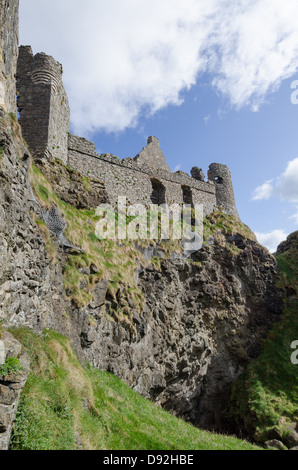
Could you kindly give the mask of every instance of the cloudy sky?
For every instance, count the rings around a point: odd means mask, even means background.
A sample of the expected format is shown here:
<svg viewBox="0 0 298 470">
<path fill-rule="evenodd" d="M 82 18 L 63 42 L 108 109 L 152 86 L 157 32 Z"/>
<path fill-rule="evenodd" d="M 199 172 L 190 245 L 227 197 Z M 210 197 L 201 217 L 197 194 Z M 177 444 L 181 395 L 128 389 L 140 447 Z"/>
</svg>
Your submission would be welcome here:
<svg viewBox="0 0 298 470">
<path fill-rule="evenodd" d="M 171 169 L 189 172 L 192 166 L 201 166 L 206 174 L 210 162 L 228 163 L 232 172 L 238 209 L 242 220 L 256 232 L 260 242 L 272 251 L 288 234 L 297 229 L 298 219 L 298 59 L 298 0 L 84 0 L 20 0 L 20 44 L 31 44 L 35 53 L 42 51 L 52 55 L 63 64 L 65 85 L 71 105 L 71 132 L 94 140 L 99 153 L 112 153 L 122 158 L 136 155 L 146 143 L 147 136 L 157 136 Z"/>
</svg>

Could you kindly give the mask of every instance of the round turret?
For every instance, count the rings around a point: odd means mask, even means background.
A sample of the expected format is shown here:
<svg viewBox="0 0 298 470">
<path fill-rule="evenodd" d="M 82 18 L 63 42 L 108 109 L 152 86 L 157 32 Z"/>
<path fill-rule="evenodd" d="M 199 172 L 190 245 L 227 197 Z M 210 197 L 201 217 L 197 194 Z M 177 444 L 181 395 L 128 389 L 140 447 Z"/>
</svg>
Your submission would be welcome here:
<svg viewBox="0 0 298 470">
<path fill-rule="evenodd" d="M 209 168 L 208 175 L 209 181 L 213 181 L 216 186 L 216 194 L 217 206 L 229 214 L 239 217 L 235 202 L 234 192 L 232 182 L 231 174 L 229 168 L 225 165 L 216 163 L 212 163 Z"/>
<path fill-rule="evenodd" d="M 32 79 L 33 83 L 51 84 L 56 92 L 61 85 L 62 77 L 62 67 L 60 63 L 54 60 L 54 58 L 43 53 L 39 53 L 34 56 L 33 61 Z"/>
</svg>

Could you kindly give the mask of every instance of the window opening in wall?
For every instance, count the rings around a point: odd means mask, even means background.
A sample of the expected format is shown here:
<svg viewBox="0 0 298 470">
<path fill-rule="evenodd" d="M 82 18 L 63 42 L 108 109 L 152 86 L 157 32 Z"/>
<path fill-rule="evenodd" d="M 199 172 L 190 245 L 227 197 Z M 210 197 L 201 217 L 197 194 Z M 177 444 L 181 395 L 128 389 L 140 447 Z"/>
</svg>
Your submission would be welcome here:
<svg viewBox="0 0 298 470">
<path fill-rule="evenodd" d="M 215 183 L 218 184 L 223 184 L 223 178 L 221 177 L 215 177 L 214 180 Z"/>
<path fill-rule="evenodd" d="M 193 205 L 193 197 L 191 188 L 188 186 L 182 186 L 183 196 L 183 203 L 186 204 Z"/>
<path fill-rule="evenodd" d="M 152 187 L 152 191 L 151 200 L 153 204 L 159 205 L 164 204 L 166 203 L 166 199 L 165 194 L 166 196 L 166 190 L 164 186 L 159 180 L 153 179 L 151 181 Z"/>
</svg>

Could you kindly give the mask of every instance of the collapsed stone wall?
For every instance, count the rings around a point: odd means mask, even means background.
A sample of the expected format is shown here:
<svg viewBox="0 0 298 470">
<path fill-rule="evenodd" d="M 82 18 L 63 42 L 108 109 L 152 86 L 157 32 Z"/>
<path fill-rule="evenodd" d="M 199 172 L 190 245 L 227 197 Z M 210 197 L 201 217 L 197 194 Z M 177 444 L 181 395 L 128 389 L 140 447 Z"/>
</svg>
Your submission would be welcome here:
<svg viewBox="0 0 298 470">
<path fill-rule="evenodd" d="M 19 121 L 21 125 L 24 138 L 28 144 L 32 153 L 35 158 L 52 160 L 59 158 L 62 162 L 67 163 L 67 149 L 69 125 L 70 111 L 68 100 L 62 81 L 62 66 L 51 57 L 41 53 L 34 56 L 30 46 L 22 46 L 19 50 L 17 73 L 18 107 L 20 115 Z"/>
<path fill-rule="evenodd" d="M 167 163 L 164 155 L 160 147 L 158 139 L 152 136 L 148 138 L 148 143 L 147 147 L 142 150 L 134 159 L 135 163 L 142 165 L 146 164 L 155 171 L 162 170 L 169 172 L 171 171 Z"/>
<path fill-rule="evenodd" d="M 0 106 L 4 108 L 9 113 L 14 113 L 16 116 L 16 94 L 15 81 L 17 61 L 18 51 L 18 15 L 19 0 L 2 0 L 0 3 Z"/>
</svg>

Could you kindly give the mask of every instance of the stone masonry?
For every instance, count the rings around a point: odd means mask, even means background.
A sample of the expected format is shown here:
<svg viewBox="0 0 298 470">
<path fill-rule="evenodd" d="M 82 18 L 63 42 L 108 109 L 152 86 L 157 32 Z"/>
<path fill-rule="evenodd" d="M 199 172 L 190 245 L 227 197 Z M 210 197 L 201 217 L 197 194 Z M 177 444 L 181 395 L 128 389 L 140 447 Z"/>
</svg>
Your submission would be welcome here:
<svg viewBox="0 0 298 470">
<path fill-rule="evenodd" d="M 69 157 L 68 162 L 70 166 L 85 175 L 103 181 L 105 185 L 106 190 L 110 203 L 114 205 L 117 203 L 118 196 L 127 196 L 127 203 L 134 204 L 140 203 L 148 206 L 153 203 L 166 203 L 170 204 L 188 202 L 184 200 L 185 191 L 188 187 L 192 194 L 192 204 L 204 204 L 206 213 L 212 212 L 216 205 L 216 198 L 215 185 L 211 182 L 199 181 L 182 172 L 173 173 L 165 169 L 166 161 L 162 159 L 163 167 L 152 169 L 147 163 L 147 157 L 144 163 L 139 155 L 136 160 L 129 158 L 122 160 L 110 154 L 101 155 L 97 155 L 94 144 L 78 137 L 69 136 Z M 152 200 L 155 185 L 160 187 L 164 194 L 164 198 L 157 201 Z M 155 148 L 160 145 L 155 137 Z M 150 137 L 148 140 L 150 151 Z"/>
<path fill-rule="evenodd" d="M 35 157 L 42 160 L 45 158 L 52 160 L 59 158 L 63 163 L 67 164 L 67 152 L 70 111 L 67 96 L 62 81 L 62 66 L 51 57 L 42 53 L 33 55 L 31 47 L 27 46 L 21 46 L 19 52 L 17 78 L 18 101 L 17 101 L 23 135 L 31 150 Z"/>
<path fill-rule="evenodd" d="M 203 204 L 205 215 L 220 207 L 228 213 L 238 217 L 234 196 L 231 175 L 227 166 L 219 164 L 211 164 L 209 171 L 209 182 L 199 179 L 180 171 L 171 173 L 156 137 L 149 137 L 147 147 L 134 158 L 120 159 L 111 154 L 97 155 L 94 143 L 90 142 L 83 138 L 70 135 L 69 140 L 68 165 L 86 176 L 100 180 L 104 182 L 108 198 L 112 205 L 116 204 L 119 196 L 126 196 L 128 204 L 143 204 L 147 206 L 153 203 L 158 204 L 166 203 L 170 205 L 177 203 L 196 204 Z"/>
<path fill-rule="evenodd" d="M 16 114 L 16 98 L 15 79 L 17 62 L 18 48 L 18 30 L 19 0 L 2 0 L 0 3 L 0 106 L 7 112 Z"/>
</svg>

